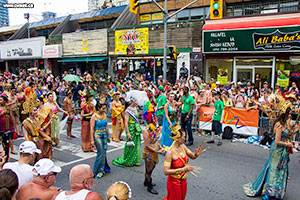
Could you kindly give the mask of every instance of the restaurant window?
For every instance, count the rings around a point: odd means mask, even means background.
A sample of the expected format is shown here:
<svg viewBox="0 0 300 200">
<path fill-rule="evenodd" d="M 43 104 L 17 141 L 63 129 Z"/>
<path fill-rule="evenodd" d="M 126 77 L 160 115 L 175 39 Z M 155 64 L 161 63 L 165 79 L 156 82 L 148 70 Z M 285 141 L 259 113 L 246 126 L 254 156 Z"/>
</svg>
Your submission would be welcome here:
<svg viewBox="0 0 300 200">
<path fill-rule="evenodd" d="M 206 79 L 209 84 L 209 82 L 210 78 L 214 78 L 216 82 L 218 79 L 218 74 L 224 79 L 224 77 L 228 81 L 232 82 L 233 78 L 233 59 L 207 59 L 206 65 L 207 67 L 207 75 Z"/>
</svg>

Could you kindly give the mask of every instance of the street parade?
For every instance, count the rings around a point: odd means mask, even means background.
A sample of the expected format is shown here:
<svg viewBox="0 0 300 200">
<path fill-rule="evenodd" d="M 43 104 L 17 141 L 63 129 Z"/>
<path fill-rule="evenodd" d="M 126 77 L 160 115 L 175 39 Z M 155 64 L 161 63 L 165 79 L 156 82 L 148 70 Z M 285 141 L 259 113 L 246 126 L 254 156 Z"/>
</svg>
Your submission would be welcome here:
<svg viewBox="0 0 300 200">
<path fill-rule="evenodd" d="M 300 125 L 300 106 L 299 79 L 300 61 L 299 50 L 300 6 L 299 1 L 288 0 L 263 3 L 255 1 L 227 1 L 223 0 L 195 1 L 184 0 L 182 5 L 173 5 L 174 1 L 94 1 L 88 0 L 88 12 L 59 17 L 50 12 L 43 12 L 43 20 L 30 22 L 29 17 L 35 14 L 24 13 L 26 22 L 16 30 L 5 21 L 0 30 L 0 136 L 2 144 L 0 150 L 0 200 L 122 200 L 135 199 L 139 200 L 232 199 L 294 200 L 299 199 Z M 15 10 L 23 5 L 22 12 L 39 3 L 13 3 L 1 0 L 3 10 Z M 45 13 L 55 15 L 45 18 Z"/>
</svg>

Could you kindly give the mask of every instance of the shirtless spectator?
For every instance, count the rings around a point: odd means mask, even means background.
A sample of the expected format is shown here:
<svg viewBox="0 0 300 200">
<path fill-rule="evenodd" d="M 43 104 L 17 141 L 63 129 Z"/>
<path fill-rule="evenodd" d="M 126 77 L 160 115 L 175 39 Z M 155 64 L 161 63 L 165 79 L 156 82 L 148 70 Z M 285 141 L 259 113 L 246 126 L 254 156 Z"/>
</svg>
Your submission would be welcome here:
<svg viewBox="0 0 300 200">
<path fill-rule="evenodd" d="M 72 107 L 72 99 L 71 101 L 72 96 L 72 92 L 70 91 L 67 92 L 67 97 L 65 98 L 63 102 L 64 108 L 68 114 L 69 115 L 64 114 L 64 118 L 67 117 L 68 117 L 67 124 L 67 139 L 71 140 L 72 138 L 76 138 L 76 136 L 73 136 L 71 132 L 73 120 L 74 119 L 74 115 Z"/>
<path fill-rule="evenodd" d="M 18 99 L 16 93 L 16 88 L 14 87 L 12 87 L 7 90 L 8 102 L 8 104 L 7 104 L 12 112 L 13 116 L 13 121 L 14 127 L 16 131 L 18 137 L 22 137 L 24 136 L 20 135 L 19 118 L 18 101 Z"/>
<path fill-rule="evenodd" d="M 94 185 L 94 175 L 89 165 L 82 164 L 76 166 L 71 169 L 69 179 L 71 187 L 71 190 L 62 192 L 56 196 L 55 200 L 67 200 L 71 199 L 90 200 L 102 200 L 101 196 L 96 192 L 90 190 Z"/>
<path fill-rule="evenodd" d="M 34 177 L 32 182 L 26 183 L 21 187 L 17 194 L 17 200 L 27 200 L 33 198 L 39 198 L 43 200 L 52 200 L 60 191 L 60 189 L 52 186 L 55 182 L 57 173 L 61 172 L 61 168 L 54 165 L 54 164 L 50 159 L 44 158 L 43 158 L 36 163 L 33 168 L 33 173 Z"/>
</svg>

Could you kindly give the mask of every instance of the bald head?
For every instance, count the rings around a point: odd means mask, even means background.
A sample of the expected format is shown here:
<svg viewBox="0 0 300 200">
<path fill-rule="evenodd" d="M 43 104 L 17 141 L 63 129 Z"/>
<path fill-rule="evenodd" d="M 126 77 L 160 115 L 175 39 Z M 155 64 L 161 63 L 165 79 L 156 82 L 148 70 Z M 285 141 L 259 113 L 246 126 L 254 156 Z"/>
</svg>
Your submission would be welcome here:
<svg viewBox="0 0 300 200">
<path fill-rule="evenodd" d="M 79 165 L 77 165 L 72 168 L 70 172 L 69 178 L 71 186 L 73 184 L 78 184 L 83 182 L 84 180 L 85 179 L 90 177 L 94 174 L 93 173 L 89 165 L 83 164 Z"/>
</svg>

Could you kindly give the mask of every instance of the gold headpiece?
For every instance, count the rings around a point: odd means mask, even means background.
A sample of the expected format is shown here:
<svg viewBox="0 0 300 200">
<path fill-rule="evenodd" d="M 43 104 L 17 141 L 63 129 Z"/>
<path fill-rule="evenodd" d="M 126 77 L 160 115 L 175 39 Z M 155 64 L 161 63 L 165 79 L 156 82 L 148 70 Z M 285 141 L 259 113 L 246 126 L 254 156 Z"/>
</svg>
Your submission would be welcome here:
<svg viewBox="0 0 300 200">
<path fill-rule="evenodd" d="M 276 95 L 276 96 L 279 101 L 279 103 L 277 105 L 279 112 L 280 115 L 286 112 L 287 108 L 290 108 L 288 107 L 292 108 L 292 105 L 290 101 L 286 101 L 283 97 L 284 96 L 278 95 Z"/>
<path fill-rule="evenodd" d="M 22 114 L 27 114 L 32 112 L 33 108 L 37 107 L 36 106 L 36 102 L 37 98 L 36 97 L 36 93 L 32 92 L 31 94 L 30 92 L 30 95 L 26 97 L 26 101 L 23 104 L 23 109 Z"/>
<path fill-rule="evenodd" d="M 291 93 L 292 94 L 286 95 L 286 98 L 291 98 L 295 100 L 297 100 L 296 96 L 295 95 Z"/>
<path fill-rule="evenodd" d="M 104 97 L 100 98 L 100 104 L 105 104 L 106 99 L 107 98 Z"/>
<path fill-rule="evenodd" d="M 7 83 L 6 86 L 7 89 L 11 89 L 12 85 L 13 84 Z"/>
<path fill-rule="evenodd" d="M 181 126 L 179 125 L 175 125 L 171 127 L 172 137 L 171 135 L 169 136 L 172 140 L 177 141 L 181 136 L 181 132 L 179 131 L 181 128 Z"/>
</svg>

